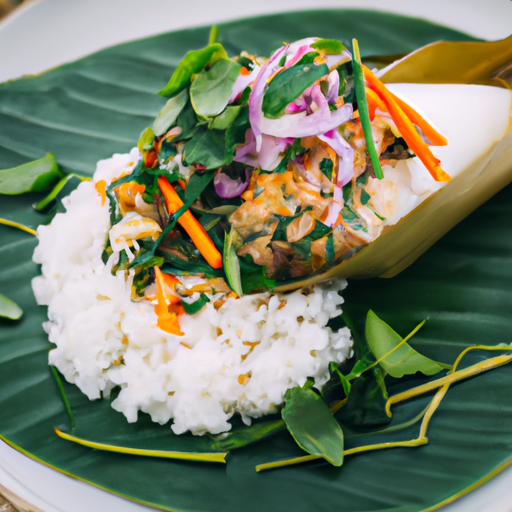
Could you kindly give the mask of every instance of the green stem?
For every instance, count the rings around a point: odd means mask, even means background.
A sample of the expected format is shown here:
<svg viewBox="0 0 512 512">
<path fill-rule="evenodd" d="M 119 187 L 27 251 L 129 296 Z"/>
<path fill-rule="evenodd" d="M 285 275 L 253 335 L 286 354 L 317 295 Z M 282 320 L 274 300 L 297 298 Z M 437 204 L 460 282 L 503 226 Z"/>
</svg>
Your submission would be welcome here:
<svg viewBox="0 0 512 512">
<path fill-rule="evenodd" d="M 34 210 L 40 211 L 44 209 L 50 202 L 54 200 L 65 185 L 72 177 L 76 177 L 82 181 L 90 181 L 91 179 L 90 177 L 82 176 L 75 173 L 70 173 L 59 180 L 59 181 L 48 195 L 38 203 L 34 205 Z"/>
<path fill-rule="evenodd" d="M 68 399 L 61 379 L 59 374 L 57 370 L 53 365 L 50 368 L 55 379 L 61 395 L 62 400 L 70 420 L 70 424 L 72 431 L 75 427 L 75 421 L 73 413 Z"/>
<path fill-rule="evenodd" d="M 369 153 L 376 177 L 379 179 L 383 179 L 383 173 L 375 146 L 373 136 L 366 95 L 364 78 L 361 66 L 361 58 L 358 43 L 356 39 L 352 39 L 353 51 L 352 61 L 354 76 L 354 83 L 360 120 L 363 131 L 368 153 Z"/>
</svg>

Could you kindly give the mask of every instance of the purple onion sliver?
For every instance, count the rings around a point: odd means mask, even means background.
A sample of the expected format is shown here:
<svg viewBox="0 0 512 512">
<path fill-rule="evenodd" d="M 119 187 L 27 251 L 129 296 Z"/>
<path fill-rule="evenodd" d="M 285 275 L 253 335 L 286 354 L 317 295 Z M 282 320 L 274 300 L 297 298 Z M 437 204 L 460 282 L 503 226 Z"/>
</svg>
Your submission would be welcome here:
<svg viewBox="0 0 512 512">
<path fill-rule="evenodd" d="M 238 99 L 247 86 L 251 85 L 251 84 L 256 78 L 261 68 L 256 64 L 254 64 L 254 67 L 250 74 L 246 75 L 240 73 L 233 87 L 232 92 L 228 104 L 230 104 Z"/>
<path fill-rule="evenodd" d="M 330 72 L 328 76 L 328 84 L 327 101 L 331 104 L 335 104 L 336 100 L 337 100 L 338 96 L 340 81 L 338 72 L 335 70 Z"/>
<path fill-rule="evenodd" d="M 249 180 L 247 178 L 245 182 L 242 182 L 240 178 L 236 180 L 231 179 L 229 176 L 224 173 L 220 172 L 216 174 L 216 175 L 213 181 L 215 190 L 218 196 L 224 199 L 230 199 L 238 196 L 244 192 L 247 188 L 249 184 Z M 248 177 L 248 173 L 246 169 L 246 178 Z"/>
<path fill-rule="evenodd" d="M 262 115 L 258 121 L 260 132 L 277 137 L 289 137 L 298 138 L 322 134 L 337 127 L 351 119 L 353 111 L 352 104 L 346 104 L 331 113 L 326 100 L 325 105 L 310 115 L 306 115 L 306 112 L 301 112 L 297 114 L 285 115 L 277 119 L 268 119 Z"/>
<path fill-rule="evenodd" d="M 289 44 L 278 49 L 264 65 L 258 73 L 249 97 L 249 121 L 256 140 L 256 151 L 260 150 L 262 141 L 261 137 L 262 131 L 260 127 L 261 118 L 263 117 L 262 108 L 263 97 L 267 80 L 279 67 L 279 62 L 281 57 L 288 48 Z"/>
<path fill-rule="evenodd" d="M 319 135 L 318 138 L 329 145 L 338 155 L 340 158 L 338 162 L 337 183 L 339 186 L 343 186 L 352 179 L 354 171 L 354 150 L 337 130 L 330 132 L 328 137 L 327 134 Z"/>
</svg>

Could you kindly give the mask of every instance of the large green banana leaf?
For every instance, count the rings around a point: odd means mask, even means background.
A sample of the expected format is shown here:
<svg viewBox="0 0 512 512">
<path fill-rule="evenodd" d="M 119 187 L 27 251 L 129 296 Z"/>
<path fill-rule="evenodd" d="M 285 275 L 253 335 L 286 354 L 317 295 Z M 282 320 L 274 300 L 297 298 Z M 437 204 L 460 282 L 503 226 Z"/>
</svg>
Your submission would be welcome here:
<svg viewBox="0 0 512 512">
<path fill-rule="evenodd" d="M 321 462 L 256 474 L 254 465 L 301 454 L 299 449 L 285 433 L 229 454 L 227 465 L 178 461 L 101 452 L 69 443 L 53 434 L 53 427 L 69 423 L 56 385 L 47 366 L 48 340 L 41 327 L 46 310 L 36 306 L 29 283 L 39 270 L 30 260 L 36 241 L 30 235 L 0 225 L 0 292 L 15 300 L 26 312 L 19 322 L 0 320 L 0 436 L 13 446 L 55 468 L 123 496 L 167 510 L 246 512 L 287 510 L 304 511 L 416 511 L 434 508 L 471 488 L 512 459 L 512 367 L 504 367 L 452 387 L 430 425 L 428 445 L 413 450 L 405 448 L 348 456 L 340 469 Z M 155 95 L 164 86 L 176 64 L 187 50 L 202 47 L 207 41 L 208 27 L 163 35 L 115 47 L 36 77 L 17 80 L 0 86 L 0 168 L 12 167 L 52 151 L 64 170 L 92 174 L 97 160 L 130 149 L 166 100 Z M 424 355 L 450 363 L 465 345 L 476 343 L 494 344 L 512 341 L 512 242 L 510 222 L 512 215 L 512 188 L 508 187 L 464 221 L 398 277 L 391 280 L 352 281 L 345 295 L 347 307 L 360 328 L 370 307 L 404 336 L 424 317 L 430 320 L 412 342 Z M 346 39 L 357 37 L 365 55 L 405 53 L 436 39 L 470 39 L 462 34 L 421 20 L 374 12 L 341 10 L 283 14 L 229 23 L 220 27 L 220 40 L 232 55 L 243 49 L 266 56 L 283 41 L 313 35 Z M 77 420 L 77 435 L 96 440 L 149 448 L 204 451 L 212 450 L 210 441 L 189 436 L 173 437 L 169 428 L 152 425 L 145 416 L 138 424 L 130 425 L 105 402 L 89 402 L 73 386 L 65 384 Z M 34 227 L 48 219 L 30 209 L 39 194 L 20 197 L 0 197 L 0 215 Z M 414 417 L 426 405 L 427 397 L 396 407 L 396 422 Z M 407 439 L 417 436 L 417 425 L 392 436 Z M 468 363 L 476 362 L 479 356 L 468 356 Z"/>
</svg>

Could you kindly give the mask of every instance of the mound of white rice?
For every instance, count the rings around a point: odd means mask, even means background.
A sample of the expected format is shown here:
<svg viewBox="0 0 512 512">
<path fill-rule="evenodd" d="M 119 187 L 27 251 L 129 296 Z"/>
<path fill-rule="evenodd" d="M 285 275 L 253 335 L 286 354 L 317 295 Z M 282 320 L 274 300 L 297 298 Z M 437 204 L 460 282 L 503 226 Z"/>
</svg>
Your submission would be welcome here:
<svg viewBox="0 0 512 512">
<path fill-rule="evenodd" d="M 117 385 L 121 390 L 111 406 L 125 415 L 129 422 L 136 422 L 139 409 L 150 414 L 153 421 L 163 424 L 173 419 L 172 429 L 176 433 L 190 431 L 195 434 L 224 432 L 230 429 L 229 418 L 238 411 L 246 422 L 255 417 L 277 411 L 288 388 L 303 385 L 308 377 L 313 377 L 319 388 L 327 381 L 329 361 L 341 362 L 350 355 L 351 343 L 348 328 L 334 332 L 325 324 L 340 313 L 343 300 L 338 292 L 347 285 L 343 280 L 316 287 L 308 292 L 297 291 L 290 294 L 261 294 L 229 299 L 218 309 L 210 302 L 198 314 L 180 316 L 180 325 L 185 336 L 175 336 L 158 329 L 153 304 L 147 301 L 133 302 L 130 297 L 133 276 L 122 272 L 112 276 L 111 263 L 102 263 L 102 254 L 109 229 L 108 201 L 103 206 L 93 183 L 101 179 L 108 181 L 131 168 L 139 155 L 135 151 L 99 162 L 93 182 L 83 182 L 64 202 L 66 213 L 57 215 L 49 226 L 39 226 L 37 235 L 40 240 L 32 259 L 42 265 L 42 276 L 33 279 L 34 293 L 39 304 L 48 306 L 49 321 L 43 325 L 55 347 L 49 354 L 49 363 L 55 365 L 68 381 L 76 384 L 91 400 L 106 396 Z"/>
</svg>

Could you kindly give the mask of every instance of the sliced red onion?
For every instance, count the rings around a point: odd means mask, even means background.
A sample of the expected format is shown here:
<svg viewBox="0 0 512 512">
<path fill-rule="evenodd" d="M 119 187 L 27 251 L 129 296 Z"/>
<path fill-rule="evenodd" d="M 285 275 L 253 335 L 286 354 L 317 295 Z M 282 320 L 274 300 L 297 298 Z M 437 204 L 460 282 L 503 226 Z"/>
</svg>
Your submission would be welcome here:
<svg viewBox="0 0 512 512">
<path fill-rule="evenodd" d="M 213 181 L 215 190 L 218 196 L 225 199 L 230 199 L 238 196 L 244 192 L 247 188 L 249 184 L 249 171 L 248 169 L 245 170 L 246 178 L 245 183 L 239 178 L 235 180 L 231 178 L 226 174 L 222 172 L 217 173 Z"/>
<path fill-rule="evenodd" d="M 279 69 L 279 63 L 282 56 L 288 48 L 289 44 L 278 49 L 263 66 L 258 73 L 253 86 L 249 99 L 249 119 L 256 141 L 256 151 L 259 152 L 261 148 L 262 140 L 262 131 L 260 127 L 260 122 L 263 116 L 262 111 L 263 96 L 267 80 L 271 77 L 273 73 Z M 288 136 L 287 133 L 281 136 Z"/>
<path fill-rule="evenodd" d="M 333 199 L 335 201 L 343 205 L 344 203 L 343 192 L 342 187 L 337 184 L 334 188 Z"/>
<path fill-rule="evenodd" d="M 339 91 L 340 81 L 338 72 L 335 70 L 330 72 L 328 76 L 328 83 L 327 100 L 329 104 L 335 104 L 336 101 L 339 95 Z"/>
<path fill-rule="evenodd" d="M 346 122 L 351 118 L 353 112 L 353 108 L 351 104 L 346 104 L 331 113 L 326 99 L 321 93 L 316 99 L 321 103 L 316 105 L 316 111 L 309 115 L 305 111 L 294 114 L 286 114 L 277 119 L 269 119 L 264 116 L 260 109 L 258 113 L 257 125 L 260 132 L 277 137 L 288 137 L 299 138 L 322 134 L 337 127 Z"/>
<path fill-rule="evenodd" d="M 286 62 L 284 66 L 286 69 L 290 67 L 297 63 L 302 57 L 308 53 L 316 51 L 311 46 L 307 45 L 302 46 L 298 48 L 294 56 L 290 44 L 290 47 L 287 53 L 291 56 Z"/>
<path fill-rule="evenodd" d="M 251 85 L 256 78 L 261 68 L 258 64 L 254 63 L 254 66 L 250 74 L 246 75 L 240 73 L 234 85 L 228 104 L 230 104 L 238 99 L 247 86 Z"/>
<path fill-rule="evenodd" d="M 263 134 L 261 137 L 262 139 L 261 147 L 259 153 L 256 149 L 256 139 L 251 129 L 246 132 L 246 142 L 244 146 L 236 148 L 234 160 L 238 162 L 243 163 L 269 171 L 273 170 L 278 166 L 282 159 L 287 146 L 293 144 L 293 138 L 277 138 Z"/>
<path fill-rule="evenodd" d="M 342 187 L 352 179 L 354 172 L 354 150 L 337 130 L 333 130 L 317 137 L 326 143 L 337 153 L 340 158 L 338 163 L 337 180 L 337 185 Z"/>
</svg>

